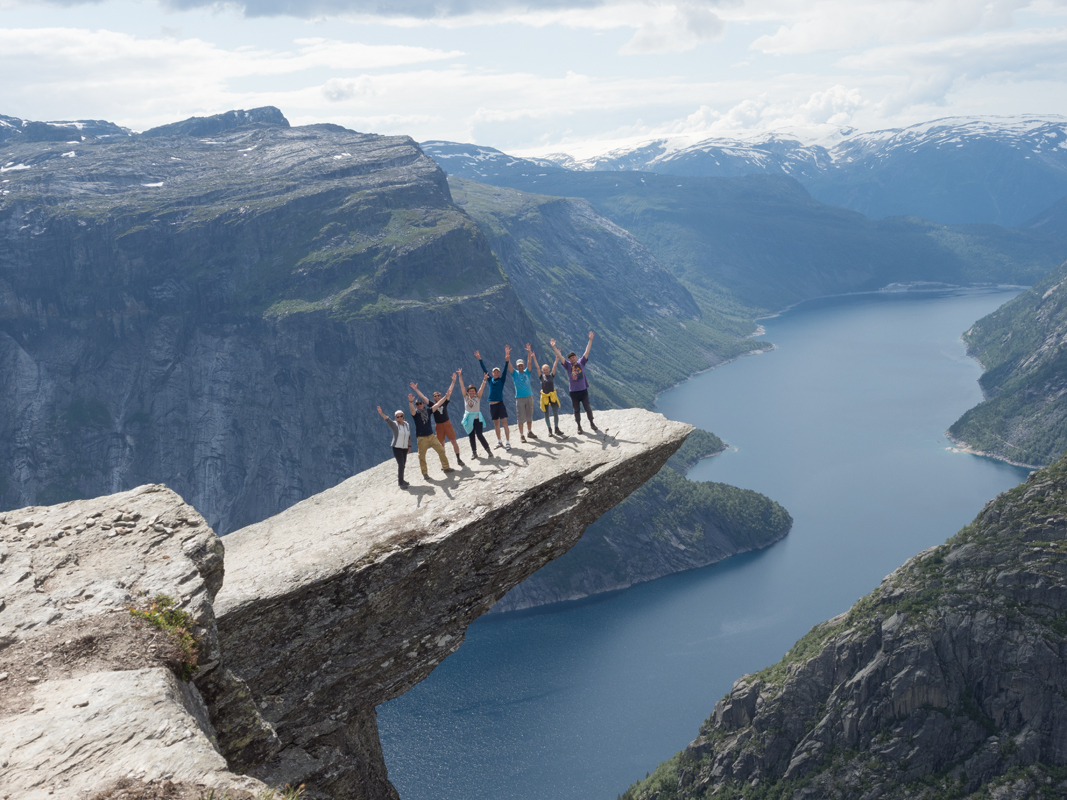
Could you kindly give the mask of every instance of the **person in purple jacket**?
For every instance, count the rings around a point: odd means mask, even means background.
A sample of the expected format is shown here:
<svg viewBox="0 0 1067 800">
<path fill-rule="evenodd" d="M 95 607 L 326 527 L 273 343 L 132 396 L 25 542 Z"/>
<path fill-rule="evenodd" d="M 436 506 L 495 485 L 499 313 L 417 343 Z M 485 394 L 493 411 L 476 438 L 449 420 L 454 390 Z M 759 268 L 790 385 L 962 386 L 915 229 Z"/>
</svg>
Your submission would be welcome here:
<svg viewBox="0 0 1067 800">
<path fill-rule="evenodd" d="M 579 435 L 583 432 L 581 425 L 581 406 L 584 406 L 590 427 L 595 431 L 599 431 L 593 420 L 593 415 L 588 394 L 588 383 L 585 370 L 594 336 L 594 331 L 589 331 L 588 342 L 583 355 L 579 358 L 574 351 L 570 352 L 565 360 L 557 346 L 555 338 L 550 340 L 550 344 L 557 357 L 564 362 L 564 366 L 569 380 L 569 392 Z"/>
</svg>

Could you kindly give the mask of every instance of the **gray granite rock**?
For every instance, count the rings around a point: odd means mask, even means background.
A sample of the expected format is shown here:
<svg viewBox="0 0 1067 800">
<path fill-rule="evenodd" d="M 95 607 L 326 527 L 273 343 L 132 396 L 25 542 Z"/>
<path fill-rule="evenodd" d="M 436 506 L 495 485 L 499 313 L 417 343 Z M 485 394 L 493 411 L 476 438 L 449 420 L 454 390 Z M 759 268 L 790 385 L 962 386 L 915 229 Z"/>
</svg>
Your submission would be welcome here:
<svg viewBox="0 0 1067 800">
<path fill-rule="evenodd" d="M 624 800 L 650 800 L 665 796 L 685 800 L 719 794 L 734 797 L 759 787 L 760 796 L 779 798 L 860 798 L 864 800 L 1062 796 L 1067 760 L 1067 483 L 1067 457 L 989 503 L 973 522 L 948 541 L 913 557 L 846 613 L 813 628 L 778 664 L 738 680 L 676 762 L 628 790 Z"/>
<path fill-rule="evenodd" d="M 226 579 L 223 585 L 223 546 L 203 518 L 166 487 L 152 485 L 108 497 L 0 514 L 0 785 L 0 798 L 77 797 L 123 777 L 148 782 L 167 780 L 220 789 L 306 784 L 308 798 L 395 798 L 378 740 L 375 706 L 408 690 L 461 644 L 467 626 L 517 583 L 574 544 L 588 525 L 655 474 L 693 429 L 645 410 L 600 412 L 597 420 L 619 433 L 521 444 L 446 475 L 432 462 L 429 480 L 418 479 L 413 458 L 410 489 L 399 489 L 392 460 L 226 538 Z M 173 596 L 194 619 L 203 645 L 197 678 L 186 684 L 163 665 L 165 649 L 127 610 L 161 593 Z"/>
<path fill-rule="evenodd" d="M 212 602 L 223 580 L 223 546 L 202 516 L 166 487 L 151 485 L 110 496 L 0 514 L 0 671 L 7 675 L 0 685 L 0 798 L 86 798 L 85 789 L 99 789 L 127 775 L 147 781 L 171 779 L 214 788 L 258 788 L 260 781 L 232 774 L 218 748 L 206 704 L 195 684 L 181 681 L 165 663 L 165 636 L 157 637 L 129 614 L 130 607 L 143 607 L 158 594 L 170 595 L 193 618 L 200 643 L 200 677 L 219 672 L 219 644 Z"/>
<path fill-rule="evenodd" d="M 599 412 L 598 423 L 620 433 L 611 438 L 594 435 L 520 444 L 444 477 L 434 457 L 427 482 L 412 468 L 410 490 L 398 489 L 393 461 L 367 471 L 276 516 L 227 536 L 227 581 L 215 604 L 226 664 L 245 681 L 282 742 L 281 754 L 250 772 L 273 784 L 288 782 L 327 788 L 336 797 L 393 797 L 383 766 L 376 768 L 351 753 L 380 754 L 372 708 L 408 690 L 462 643 L 467 626 L 517 583 L 571 546 L 589 524 L 650 478 L 681 444 L 692 427 L 643 410 Z"/>
</svg>

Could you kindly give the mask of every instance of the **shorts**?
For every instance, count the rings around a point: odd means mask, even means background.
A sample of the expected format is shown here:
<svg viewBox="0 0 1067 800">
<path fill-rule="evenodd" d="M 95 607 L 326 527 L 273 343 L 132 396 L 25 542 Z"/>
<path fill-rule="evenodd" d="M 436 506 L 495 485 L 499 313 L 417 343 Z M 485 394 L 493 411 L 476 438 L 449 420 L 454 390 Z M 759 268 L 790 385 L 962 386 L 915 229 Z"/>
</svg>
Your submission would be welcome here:
<svg viewBox="0 0 1067 800">
<path fill-rule="evenodd" d="M 532 423 L 533 419 L 533 399 L 531 395 L 524 397 L 515 397 L 517 423 L 520 427 L 525 423 Z"/>
<path fill-rule="evenodd" d="M 502 419 L 506 421 L 508 418 L 506 407 L 503 402 L 490 402 L 490 415 L 492 420 Z"/>
</svg>

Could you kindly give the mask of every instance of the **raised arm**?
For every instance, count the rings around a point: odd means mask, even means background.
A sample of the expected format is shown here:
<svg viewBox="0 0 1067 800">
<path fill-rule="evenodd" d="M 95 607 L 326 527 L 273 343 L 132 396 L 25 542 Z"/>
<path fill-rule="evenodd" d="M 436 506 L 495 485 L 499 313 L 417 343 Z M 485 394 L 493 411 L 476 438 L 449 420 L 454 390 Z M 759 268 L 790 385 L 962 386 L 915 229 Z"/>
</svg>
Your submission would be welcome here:
<svg viewBox="0 0 1067 800">
<path fill-rule="evenodd" d="M 505 364 L 506 368 L 505 373 L 507 374 L 511 374 L 513 370 L 510 358 L 510 352 L 511 350 L 510 345 L 505 345 L 504 351 L 505 353 Z"/>
<path fill-rule="evenodd" d="M 453 373 L 452 377 L 452 381 L 448 389 L 439 401 L 431 406 L 431 411 L 437 411 L 445 402 L 449 400 L 451 394 L 456 381 L 456 373 Z M 424 400 L 429 406 L 429 401 L 424 398 Z"/>
<path fill-rule="evenodd" d="M 390 420 L 388 416 L 384 413 L 379 405 L 378 407 L 377 405 L 377 411 L 382 418 L 388 423 Z"/>
<path fill-rule="evenodd" d="M 537 361 L 536 356 L 529 343 L 527 343 L 526 348 L 528 359 L 528 364 L 532 365 L 534 374 L 540 373 L 540 367 Z"/>
<path fill-rule="evenodd" d="M 553 363 L 552 370 L 552 374 L 555 375 L 559 364 L 561 360 L 560 353 L 559 355 L 558 350 Z"/>
<path fill-rule="evenodd" d="M 556 340 L 554 338 L 550 340 L 550 346 L 556 356 L 558 360 L 562 360 L 562 355 L 560 351 L 557 346 Z"/>
<path fill-rule="evenodd" d="M 584 358 L 588 359 L 594 337 L 594 332 L 590 330 L 588 337 L 588 343 L 583 356 Z"/>
<path fill-rule="evenodd" d="M 408 385 L 413 389 L 420 399 L 422 399 L 428 406 L 430 402 L 426 396 L 417 388 L 417 382 L 412 382 Z M 414 411 L 411 412 L 414 413 Z"/>
<path fill-rule="evenodd" d="M 477 392 L 477 396 L 481 399 L 484 389 L 485 385 L 489 377 L 488 373 L 483 373 L 483 379 L 479 388 Z"/>
<path fill-rule="evenodd" d="M 413 394 L 409 393 L 408 397 L 409 401 L 409 407 L 412 418 L 415 416 L 416 411 L 414 403 L 414 399 L 415 399 Z"/>
<path fill-rule="evenodd" d="M 475 350 L 475 356 L 479 363 L 484 373 L 488 376 L 488 370 L 487 370 L 483 361 L 480 355 L 480 350 Z"/>
</svg>

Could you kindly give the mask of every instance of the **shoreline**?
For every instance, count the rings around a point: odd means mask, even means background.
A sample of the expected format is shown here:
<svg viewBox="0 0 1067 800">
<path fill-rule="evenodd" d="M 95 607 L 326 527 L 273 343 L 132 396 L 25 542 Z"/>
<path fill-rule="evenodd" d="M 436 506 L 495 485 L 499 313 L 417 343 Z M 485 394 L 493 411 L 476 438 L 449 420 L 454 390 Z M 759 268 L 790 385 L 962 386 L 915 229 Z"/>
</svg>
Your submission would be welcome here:
<svg viewBox="0 0 1067 800">
<path fill-rule="evenodd" d="M 998 290 L 1019 289 L 1023 291 L 1031 287 L 1014 284 L 970 284 L 960 285 L 917 282 L 909 284 L 889 284 L 881 289 L 818 296 L 797 301 L 774 313 L 752 318 L 754 322 L 775 318 L 805 303 L 819 300 L 870 295 L 898 294 L 932 292 L 940 292 L 958 290 Z"/>
<path fill-rule="evenodd" d="M 978 450 L 955 438 L 946 431 L 943 436 L 953 445 L 945 449 L 954 452 L 958 452 L 988 458 L 1017 467 L 1033 470 L 1041 469 L 1049 465 L 1036 465 L 1013 461 L 1005 457 L 991 452 Z"/>
<path fill-rule="evenodd" d="M 657 413 L 661 413 L 656 410 L 659 396 L 687 382 L 693 378 L 743 358 L 761 355 L 779 349 L 777 345 L 773 343 L 768 343 L 769 347 L 751 350 L 722 361 L 692 373 L 687 377 L 655 393 L 654 400 L 651 410 Z M 762 334 L 754 333 L 744 338 L 752 338 Z M 762 325 L 757 327 L 762 329 Z"/>
</svg>

